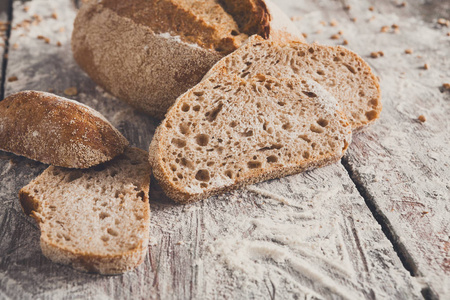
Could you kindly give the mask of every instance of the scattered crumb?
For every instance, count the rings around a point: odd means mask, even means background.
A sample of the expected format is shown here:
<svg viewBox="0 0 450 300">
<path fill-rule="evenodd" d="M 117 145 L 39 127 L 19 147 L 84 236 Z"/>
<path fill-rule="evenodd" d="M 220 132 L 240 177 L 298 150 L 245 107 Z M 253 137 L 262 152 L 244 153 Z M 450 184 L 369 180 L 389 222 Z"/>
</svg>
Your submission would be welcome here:
<svg viewBox="0 0 450 300">
<path fill-rule="evenodd" d="M 338 24 L 339 23 L 335 20 L 331 20 L 333 21 L 330 21 L 329 25 L 333 27 L 336 27 Z"/>
<path fill-rule="evenodd" d="M 316 32 L 316 34 L 318 34 L 322 33 L 322 30 L 320 29 L 319 28 Z"/>
<path fill-rule="evenodd" d="M 351 7 L 350 5 L 346 5 L 345 7 L 344 5 L 344 10 L 348 11 L 352 8 Z"/>
<path fill-rule="evenodd" d="M 374 16 L 373 16 L 369 19 L 369 22 L 373 21 L 377 18 Z"/>
<path fill-rule="evenodd" d="M 16 76 L 12 76 L 8 78 L 8 82 L 14 82 L 18 80 L 18 77 Z"/>
<path fill-rule="evenodd" d="M 413 49 L 409 48 L 405 50 L 405 53 L 408 54 L 412 54 L 413 53 Z"/>
<path fill-rule="evenodd" d="M 24 12 L 28 12 L 29 10 L 29 6 L 24 6 L 23 9 Z"/>
<path fill-rule="evenodd" d="M 446 90 L 450 90 L 450 83 L 444 83 L 443 86 L 444 89 Z"/>
<path fill-rule="evenodd" d="M 343 41 L 343 45 L 348 45 L 349 43 L 347 39 L 344 39 Z"/>
<path fill-rule="evenodd" d="M 379 56 L 384 56 L 384 52 L 382 51 L 380 51 L 378 52 Z"/>
<path fill-rule="evenodd" d="M 399 25 L 395 24 L 393 24 L 390 26 L 394 29 L 399 29 Z"/>
<path fill-rule="evenodd" d="M 75 96 L 79 93 L 78 92 L 76 87 L 70 87 L 64 90 L 64 94 L 68 96 Z"/>
<path fill-rule="evenodd" d="M 45 43 L 49 44 L 50 43 L 50 39 L 48 38 L 44 38 Z"/>
<path fill-rule="evenodd" d="M 340 35 L 339 34 L 335 34 L 331 36 L 330 39 L 336 40 L 340 38 Z"/>
<path fill-rule="evenodd" d="M 309 37 L 308 36 L 308 34 L 306 33 L 302 33 L 302 36 L 305 38 Z"/>
<path fill-rule="evenodd" d="M 63 46 L 62 45 L 60 41 L 57 41 L 56 45 L 59 47 Z"/>
<path fill-rule="evenodd" d="M 399 7 L 406 7 L 407 3 L 405 2 L 403 2 L 399 4 Z"/>
<path fill-rule="evenodd" d="M 424 115 L 420 115 L 418 118 L 419 121 L 423 123 L 424 122 L 426 121 L 426 117 Z"/>
<path fill-rule="evenodd" d="M 450 32 L 447 32 L 447 36 L 450 36 Z"/>
<path fill-rule="evenodd" d="M 429 64 L 427 63 L 424 64 L 424 69 L 427 70 L 430 68 Z"/>
<path fill-rule="evenodd" d="M 179 245 L 183 245 L 186 243 L 183 241 L 179 241 L 175 244 Z"/>
<path fill-rule="evenodd" d="M 380 32 L 384 33 L 389 31 L 390 27 L 389 29 L 389 26 L 382 26 Z"/>
<path fill-rule="evenodd" d="M 56 12 L 53 12 L 51 16 L 53 19 L 58 19 L 58 16 Z"/>
<path fill-rule="evenodd" d="M 379 56 L 379 52 L 371 52 L 370 56 L 373 58 L 378 58 Z"/>
<path fill-rule="evenodd" d="M 437 21 L 438 24 L 448 27 L 450 27 L 450 20 L 445 19 L 443 18 L 439 18 Z"/>
<path fill-rule="evenodd" d="M 320 21 L 320 24 L 324 26 L 326 26 L 327 23 L 324 21 Z"/>
<path fill-rule="evenodd" d="M 339 35 L 343 35 L 343 31 L 341 29 L 338 33 Z"/>
<path fill-rule="evenodd" d="M 65 27 L 60 27 L 59 30 L 59 32 L 65 32 Z"/>
<path fill-rule="evenodd" d="M 358 18 L 355 17 L 351 18 L 352 23 L 353 22 L 356 22 L 358 20 L 356 19 Z"/>
<path fill-rule="evenodd" d="M 20 46 L 16 43 L 14 43 L 12 48 L 14 49 L 18 49 L 19 47 Z"/>
<path fill-rule="evenodd" d="M 422 217 L 423 216 L 429 213 L 428 211 L 423 211 L 422 213 Z"/>
<path fill-rule="evenodd" d="M 41 35 L 39 35 L 38 34 L 37 39 L 45 39 L 45 37 Z"/>
<path fill-rule="evenodd" d="M 372 6 L 370 6 L 369 9 L 369 11 L 374 11 L 374 7 Z"/>
</svg>

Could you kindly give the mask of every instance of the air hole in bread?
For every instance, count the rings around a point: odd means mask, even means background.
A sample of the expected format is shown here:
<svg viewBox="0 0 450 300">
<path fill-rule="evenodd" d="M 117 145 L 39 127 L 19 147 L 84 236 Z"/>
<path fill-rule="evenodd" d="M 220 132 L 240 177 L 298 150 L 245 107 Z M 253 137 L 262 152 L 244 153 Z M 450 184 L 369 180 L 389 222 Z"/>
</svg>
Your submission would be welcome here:
<svg viewBox="0 0 450 300">
<path fill-rule="evenodd" d="M 188 123 L 181 123 L 179 126 L 180 133 L 184 135 L 187 135 L 189 133 L 190 129 L 189 127 L 190 127 Z"/>
<path fill-rule="evenodd" d="M 110 216 L 110 214 L 106 212 L 102 212 L 99 214 L 99 218 L 103 220 L 104 219 Z"/>
<path fill-rule="evenodd" d="M 245 137 L 249 137 L 253 136 L 253 130 L 248 130 L 246 131 L 242 133 L 241 132 L 241 136 Z"/>
<path fill-rule="evenodd" d="M 348 64 L 344 64 L 344 65 L 351 73 L 356 74 L 357 72 L 354 67 Z"/>
<path fill-rule="evenodd" d="M 302 91 L 302 93 L 311 98 L 316 98 L 317 96 L 314 92 L 304 91 Z"/>
<path fill-rule="evenodd" d="M 170 167 L 173 172 L 175 172 L 177 170 L 177 166 L 172 164 L 171 163 Z"/>
<path fill-rule="evenodd" d="M 172 144 L 179 148 L 184 148 L 186 145 L 186 141 L 181 139 L 175 138 L 173 139 L 172 140 Z"/>
<path fill-rule="evenodd" d="M 369 101 L 369 105 L 376 106 L 380 105 L 379 104 L 379 103 L 378 99 L 374 98 Z"/>
<path fill-rule="evenodd" d="M 142 220 L 144 218 L 143 215 L 139 214 L 135 214 L 136 221 L 137 220 Z"/>
<path fill-rule="evenodd" d="M 205 169 L 201 169 L 196 173 L 195 178 L 199 181 L 208 182 L 210 179 L 210 175 L 209 171 Z"/>
<path fill-rule="evenodd" d="M 280 100 L 277 104 L 281 106 L 283 106 L 287 103 L 281 101 Z"/>
<path fill-rule="evenodd" d="M 108 235 L 109 233 L 110 235 L 115 237 L 119 235 L 118 231 L 114 230 L 116 229 L 108 228 L 107 231 Z"/>
<path fill-rule="evenodd" d="M 239 124 L 235 121 L 233 121 L 230 123 L 230 127 L 234 128 L 235 127 Z"/>
<path fill-rule="evenodd" d="M 190 106 L 188 104 L 184 103 L 181 108 L 182 111 L 184 112 L 188 112 L 190 110 Z"/>
<path fill-rule="evenodd" d="M 320 119 L 316 122 L 322 127 L 324 127 L 328 126 L 329 122 L 328 120 L 324 119 L 320 118 L 322 119 Z"/>
<path fill-rule="evenodd" d="M 336 56 L 336 57 L 333 58 L 333 61 L 338 62 L 343 60 L 341 58 Z"/>
<path fill-rule="evenodd" d="M 340 52 L 341 57 L 342 56 L 345 56 L 345 53 L 344 52 Z"/>
<path fill-rule="evenodd" d="M 231 170 L 227 170 L 226 169 L 225 174 L 228 178 L 233 179 L 233 171 Z"/>
<path fill-rule="evenodd" d="M 315 126 L 317 125 L 312 124 L 310 127 L 310 129 L 312 132 L 319 133 L 319 134 L 324 132 L 324 129 L 321 127 Z"/>
<path fill-rule="evenodd" d="M 198 97 L 203 96 L 204 95 L 204 91 L 197 91 L 193 93 L 195 94 L 194 95 Z"/>
<path fill-rule="evenodd" d="M 197 112 L 200 111 L 201 107 L 200 105 L 195 105 L 193 108 L 193 110 Z"/>
<path fill-rule="evenodd" d="M 278 162 L 278 157 L 276 155 L 272 155 L 267 157 L 267 162 L 270 163 L 274 163 Z"/>
<path fill-rule="evenodd" d="M 211 122 L 213 122 L 215 120 L 222 109 L 223 107 L 223 103 L 220 101 L 217 107 L 212 110 L 211 111 L 206 113 L 205 116 L 206 116 L 208 121 Z"/>
<path fill-rule="evenodd" d="M 205 134 L 198 134 L 195 138 L 197 144 L 201 146 L 207 146 L 209 142 L 209 136 Z"/>
<path fill-rule="evenodd" d="M 208 184 L 206 183 L 202 183 L 201 182 L 200 187 L 204 189 L 208 187 Z"/>
<path fill-rule="evenodd" d="M 299 51 L 297 54 L 299 55 L 297 56 L 303 57 L 307 54 L 303 51 Z"/>
<path fill-rule="evenodd" d="M 183 179 L 183 175 L 181 173 L 177 173 L 177 177 L 180 179 Z"/>
<path fill-rule="evenodd" d="M 235 30 L 232 30 L 231 33 L 232 36 L 238 36 L 239 34 L 239 32 Z"/>
<path fill-rule="evenodd" d="M 208 167 L 210 167 L 214 165 L 216 163 L 213 161 L 209 161 L 207 164 Z"/>
<path fill-rule="evenodd" d="M 293 127 L 292 124 L 288 123 L 286 123 L 282 125 L 282 129 L 284 130 L 288 130 L 292 128 Z"/>
<path fill-rule="evenodd" d="M 364 97 L 365 96 L 365 92 L 362 90 L 361 89 L 358 93 L 358 94 L 360 97 Z"/>
<path fill-rule="evenodd" d="M 262 164 L 261 162 L 257 161 L 249 161 L 247 164 L 248 168 L 250 169 L 254 169 L 261 168 Z"/>
<path fill-rule="evenodd" d="M 311 52 L 311 54 L 314 53 L 314 50 L 311 46 L 308 50 L 310 54 Z"/>
<path fill-rule="evenodd" d="M 378 115 L 377 111 L 373 110 L 371 111 L 366 112 L 366 114 L 365 114 L 368 120 L 370 121 L 376 119 Z"/>
<path fill-rule="evenodd" d="M 105 235 L 104 234 L 101 238 L 102 241 L 104 242 L 108 242 L 110 239 L 110 237 Z"/>
<path fill-rule="evenodd" d="M 306 135 L 299 135 L 299 138 L 307 142 L 307 143 L 311 143 L 311 139 Z"/>
<path fill-rule="evenodd" d="M 180 163 L 181 165 L 190 169 L 194 169 L 194 164 L 189 160 L 185 158 L 182 158 Z"/>
<path fill-rule="evenodd" d="M 310 157 L 310 153 L 308 151 L 304 151 L 302 155 L 305 159 L 308 159 Z"/>
<path fill-rule="evenodd" d="M 136 194 L 136 198 L 142 201 L 144 201 L 145 195 L 144 191 L 140 191 Z"/>
<path fill-rule="evenodd" d="M 73 171 L 75 172 L 72 172 L 67 176 L 66 181 L 68 183 L 72 182 L 82 177 L 83 176 L 82 172 L 77 171 Z"/>
</svg>

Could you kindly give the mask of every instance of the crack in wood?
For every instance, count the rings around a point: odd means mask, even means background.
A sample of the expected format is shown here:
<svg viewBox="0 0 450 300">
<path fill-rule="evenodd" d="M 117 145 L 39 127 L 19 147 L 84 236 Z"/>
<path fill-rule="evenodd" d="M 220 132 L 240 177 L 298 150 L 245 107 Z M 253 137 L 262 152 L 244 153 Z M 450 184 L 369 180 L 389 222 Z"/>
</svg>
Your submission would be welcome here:
<svg viewBox="0 0 450 300">
<path fill-rule="evenodd" d="M 375 200 L 359 178 L 359 176 L 353 168 L 347 158 L 344 156 L 341 160 L 342 164 L 347 171 L 356 188 L 374 217 L 381 227 L 383 232 L 392 245 L 404 267 L 413 277 L 422 277 L 422 275 L 410 253 L 408 251 L 405 246 L 400 240 L 400 238 L 391 225 L 390 221 L 377 205 Z M 421 291 L 423 297 L 427 300 L 432 300 L 439 299 L 439 296 L 433 291 L 432 287 L 427 284 Z"/>
<path fill-rule="evenodd" d="M 2 59 L 2 66 L 0 78 L 1 78 L 0 89 L 0 101 L 4 100 L 5 94 L 6 71 L 7 68 L 9 47 L 9 41 L 11 33 L 11 27 L 13 8 L 13 0 L 10 0 L 6 2 L 8 3 L 3 3 L 1 8 L 1 10 L 5 10 L 7 14 L 7 19 L 8 25 L 7 29 L 5 33 L 6 37 L 4 41 L 4 51 Z M 6 7 L 3 6 L 4 4 Z"/>
</svg>

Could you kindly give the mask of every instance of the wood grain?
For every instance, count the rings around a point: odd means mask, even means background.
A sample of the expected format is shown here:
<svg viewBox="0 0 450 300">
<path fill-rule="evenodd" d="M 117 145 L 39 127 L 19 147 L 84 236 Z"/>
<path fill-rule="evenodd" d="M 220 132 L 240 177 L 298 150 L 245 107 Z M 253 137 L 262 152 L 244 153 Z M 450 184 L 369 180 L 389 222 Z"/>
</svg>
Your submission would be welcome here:
<svg viewBox="0 0 450 300">
<path fill-rule="evenodd" d="M 343 161 L 361 191 L 382 222 L 411 272 L 432 288 L 430 298 L 439 296 L 443 299 L 450 297 L 450 210 L 448 203 L 450 196 L 450 123 L 448 117 L 450 113 L 450 93 L 443 91 L 442 84 L 450 81 L 450 61 L 449 57 L 450 39 L 447 34 L 450 28 L 436 24 L 437 17 L 450 17 L 450 4 L 446 1 L 407 1 L 407 6 L 403 8 L 395 1 L 341 1 L 332 5 L 316 4 L 317 11 L 325 11 L 321 16 L 309 14 L 298 23 L 305 28 L 307 22 L 323 20 L 328 23 L 333 19 L 338 20 L 338 26 L 317 26 L 315 31 L 311 30 L 309 38 L 328 43 L 340 43 L 347 38 L 350 48 L 361 54 L 371 65 L 379 77 L 383 96 L 383 113 L 378 123 L 364 131 L 355 135 L 353 143 Z M 328 37 L 342 29 L 343 33 L 341 40 L 333 41 Z M 369 58 L 372 51 L 382 51 L 384 55 L 376 59 Z M 427 118 L 423 124 L 417 119 L 421 114 Z M 388 26 L 388 32 L 381 32 L 382 26 Z M 412 49 L 412 54 L 405 53 L 405 49 Z M 305 1 L 309 10 L 311 1 Z M 353 18 L 357 18 L 357 22 L 348 22 Z M 391 25 L 398 26 L 397 33 Z M 343 9 L 350 4 L 351 10 Z M 429 65 L 428 71 L 424 67 L 425 63 Z M 317 27 L 323 30 L 317 34 Z"/>
<path fill-rule="evenodd" d="M 91 298 L 111 298 L 200 299 L 221 298 L 240 299 L 245 298 L 280 299 L 378 299 L 382 298 L 421 299 L 419 284 L 403 267 L 392 246 L 371 214 L 342 165 L 338 164 L 310 172 L 264 183 L 188 206 L 175 205 L 163 196 L 157 185 L 152 185 L 151 199 L 152 219 L 150 250 L 146 262 L 133 272 L 113 277 L 79 273 L 67 267 L 54 264 L 42 256 L 39 245 L 39 231 L 31 220 L 22 214 L 17 198 L 17 191 L 46 167 L 25 159 L 2 153 L 0 160 L 0 222 L 2 230 L 0 234 L 0 298 L 34 299 Z M 18 81 L 6 84 L 6 93 L 10 94 L 24 89 L 51 90 L 60 95 L 69 87 L 77 87 L 78 95 L 73 98 L 98 110 L 129 139 L 132 145 L 147 149 L 157 122 L 103 92 L 75 65 L 70 52 L 70 33 L 76 11 L 69 0 L 52 1 L 34 0 L 25 4 L 30 7 L 26 13 L 21 2 L 14 2 L 14 23 L 18 24 L 36 14 L 43 16 L 43 20 L 27 29 L 20 28 L 12 32 L 11 42 L 20 46 L 10 53 L 7 74 L 18 76 Z M 293 14 L 301 11 L 292 9 L 313 4 L 279 0 L 283 8 Z M 49 44 L 36 36 L 50 38 Z M 51 17 L 52 12 L 59 14 L 57 20 Z M 333 15 L 332 7 L 323 11 Z"/>
</svg>

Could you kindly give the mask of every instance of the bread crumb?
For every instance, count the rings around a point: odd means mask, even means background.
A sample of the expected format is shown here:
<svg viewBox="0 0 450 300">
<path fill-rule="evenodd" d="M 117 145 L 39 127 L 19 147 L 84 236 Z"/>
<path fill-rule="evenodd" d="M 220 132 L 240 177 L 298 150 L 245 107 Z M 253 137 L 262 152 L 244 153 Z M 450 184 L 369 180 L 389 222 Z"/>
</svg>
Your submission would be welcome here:
<svg viewBox="0 0 450 300">
<path fill-rule="evenodd" d="M 378 51 L 379 56 L 384 56 L 384 52 L 382 51 Z"/>
<path fill-rule="evenodd" d="M 406 7 L 407 3 L 405 2 L 403 2 L 399 4 L 399 7 Z"/>
<path fill-rule="evenodd" d="M 16 43 L 13 44 L 13 49 L 18 49 L 19 47 L 20 46 Z"/>
<path fill-rule="evenodd" d="M 53 12 L 51 16 L 53 19 L 58 19 L 58 16 L 56 12 Z"/>
<path fill-rule="evenodd" d="M 399 29 L 399 25 L 395 24 L 393 24 L 390 26 L 394 29 Z"/>
<path fill-rule="evenodd" d="M 409 48 L 405 50 L 405 53 L 408 54 L 412 54 L 413 53 L 413 49 Z"/>
<path fill-rule="evenodd" d="M 389 31 L 390 27 L 389 29 L 389 26 L 382 26 L 380 32 L 384 33 Z"/>
<path fill-rule="evenodd" d="M 372 6 L 370 6 L 369 9 L 369 11 L 374 11 L 374 7 Z"/>
<path fill-rule="evenodd" d="M 183 241 L 179 241 L 175 244 L 179 245 L 183 245 L 186 243 Z"/>
<path fill-rule="evenodd" d="M 340 35 L 339 34 L 335 34 L 330 37 L 331 39 L 336 40 L 340 38 Z"/>
<path fill-rule="evenodd" d="M 344 10 L 348 11 L 352 8 L 351 7 L 350 5 L 346 5 L 345 7 L 344 5 Z"/>
<path fill-rule="evenodd" d="M 59 47 L 63 46 L 62 45 L 60 41 L 57 41 L 56 45 Z"/>
<path fill-rule="evenodd" d="M 341 30 L 339 31 L 338 32 L 339 35 L 343 35 L 343 30 Z"/>
<path fill-rule="evenodd" d="M 320 23 L 321 25 L 325 26 L 328 24 L 324 21 L 320 21 Z"/>
<path fill-rule="evenodd" d="M 447 36 L 450 36 L 450 32 L 447 32 Z"/>
<path fill-rule="evenodd" d="M 424 122 L 426 121 L 426 117 L 424 115 L 420 115 L 418 118 L 419 121 L 423 123 Z"/>
<path fill-rule="evenodd" d="M 430 68 L 429 64 L 427 63 L 424 64 L 424 69 L 427 70 Z"/>
<path fill-rule="evenodd" d="M 16 76 L 12 76 L 8 78 L 8 82 L 14 82 L 18 80 L 18 77 Z"/>
<path fill-rule="evenodd" d="M 377 18 L 374 16 L 373 16 L 369 19 L 369 22 L 373 21 Z"/>
<path fill-rule="evenodd" d="M 28 12 L 29 10 L 29 6 L 24 6 L 23 9 L 24 12 Z"/>
<path fill-rule="evenodd" d="M 75 96 L 79 93 L 78 92 L 76 87 L 70 87 L 64 90 L 64 94 L 68 96 Z"/>
<path fill-rule="evenodd" d="M 443 18 L 439 18 L 437 22 L 438 24 L 448 27 L 450 27 L 450 20 L 445 19 Z"/>
<path fill-rule="evenodd" d="M 302 17 L 300 16 L 294 16 L 290 18 L 292 22 L 293 21 L 298 21 L 302 19 Z"/>
<path fill-rule="evenodd" d="M 60 33 L 65 32 L 65 27 L 60 27 L 59 30 L 59 32 L 62 32 Z"/>
<path fill-rule="evenodd" d="M 358 18 L 355 17 L 351 18 L 352 23 L 353 22 L 356 22 L 358 20 L 356 19 Z"/>
<path fill-rule="evenodd" d="M 444 83 L 443 86 L 444 89 L 446 90 L 450 90 L 450 83 Z"/>
<path fill-rule="evenodd" d="M 347 39 L 344 39 L 343 44 L 344 45 L 348 45 L 349 43 Z"/>
<path fill-rule="evenodd" d="M 379 56 L 379 52 L 371 52 L 370 56 L 373 58 L 378 58 Z"/>
<path fill-rule="evenodd" d="M 329 25 L 333 27 L 336 27 L 338 24 L 339 23 L 335 20 L 331 20 L 333 21 L 330 21 Z"/>
<path fill-rule="evenodd" d="M 37 38 L 38 39 L 44 39 L 46 38 L 42 35 L 38 35 Z"/>
<path fill-rule="evenodd" d="M 49 44 L 50 43 L 50 39 L 48 38 L 44 38 L 45 43 Z"/>
</svg>

